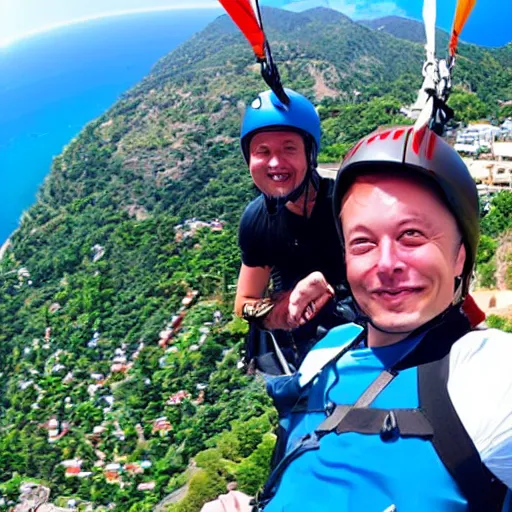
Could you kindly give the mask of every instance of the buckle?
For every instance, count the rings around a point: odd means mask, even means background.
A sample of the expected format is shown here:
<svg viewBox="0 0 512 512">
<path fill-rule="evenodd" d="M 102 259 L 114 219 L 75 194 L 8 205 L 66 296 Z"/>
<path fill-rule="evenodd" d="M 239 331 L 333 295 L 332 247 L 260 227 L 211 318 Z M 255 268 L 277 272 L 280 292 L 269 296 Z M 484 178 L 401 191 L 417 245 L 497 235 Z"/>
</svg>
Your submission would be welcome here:
<svg viewBox="0 0 512 512">
<path fill-rule="evenodd" d="M 382 427 L 380 431 L 380 435 L 381 439 L 385 442 L 390 442 L 394 441 L 399 438 L 400 432 L 398 426 L 397 419 L 395 413 L 391 410 L 384 419 Z"/>
</svg>

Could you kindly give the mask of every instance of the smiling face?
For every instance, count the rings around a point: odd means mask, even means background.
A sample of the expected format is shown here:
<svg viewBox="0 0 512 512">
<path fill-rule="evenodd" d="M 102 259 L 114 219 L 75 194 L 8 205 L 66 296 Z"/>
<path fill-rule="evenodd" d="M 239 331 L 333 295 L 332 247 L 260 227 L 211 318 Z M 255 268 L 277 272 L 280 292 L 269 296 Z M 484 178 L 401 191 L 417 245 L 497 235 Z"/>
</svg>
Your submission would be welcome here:
<svg viewBox="0 0 512 512">
<path fill-rule="evenodd" d="M 249 149 L 249 167 L 251 175 L 256 186 L 261 192 L 272 197 L 283 197 L 294 191 L 303 182 L 307 169 L 307 162 L 305 146 L 302 136 L 294 132 L 275 131 L 258 133 L 252 137 Z"/>
<path fill-rule="evenodd" d="M 449 211 L 430 189 L 416 182 L 397 177 L 372 175 L 357 178 L 344 197 L 341 212 L 346 255 L 347 276 L 354 298 L 371 321 L 369 328 L 369 345 L 385 345 L 398 341 L 445 310 L 452 302 L 454 295 L 454 279 L 462 274 L 465 257 L 465 251 L 455 220 Z"/>
</svg>

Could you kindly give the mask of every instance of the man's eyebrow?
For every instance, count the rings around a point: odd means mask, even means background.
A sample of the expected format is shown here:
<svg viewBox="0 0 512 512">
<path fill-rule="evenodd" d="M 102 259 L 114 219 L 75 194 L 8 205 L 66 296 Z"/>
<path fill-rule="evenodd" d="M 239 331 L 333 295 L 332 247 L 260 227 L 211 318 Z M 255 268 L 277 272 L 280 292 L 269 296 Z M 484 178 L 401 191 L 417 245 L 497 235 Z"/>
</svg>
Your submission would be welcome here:
<svg viewBox="0 0 512 512">
<path fill-rule="evenodd" d="M 410 223 L 417 223 L 428 228 L 432 228 L 434 226 L 426 218 L 418 213 L 407 216 L 407 217 L 398 222 L 397 227 L 400 228 Z M 371 233 L 371 228 L 359 223 L 354 226 L 350 227 L 346 232 L 347 236 L 351 235 L 355 232 L 360 232 Z"/>
<path fill-rule="evenodd" d="M 347 235 L 350 235 L 354 233 L 355 232 L 361 232 L 370 233 L 371 231 L 369 228 L 361 224 L 358 224 L 352 227 L 347 231 Z"/>
<path fill-rule="evenodd" d="M 266 141 L 263 141 L 252 144 L 253 149 L 254 148 L 257 148 L 263 146 L 267 146 L 269 143 Z"/>
<path fill-rule="evenodd" d="M 426 215 L 422 215 L 419 213 L 414 213 L 399 221 L 398 226 L 399 227 L 401 227 L 406 224 L 410 223 L 415 222 L 430 228 L 432 227 L 432 223 L 424 216 Z"/>
</svg>

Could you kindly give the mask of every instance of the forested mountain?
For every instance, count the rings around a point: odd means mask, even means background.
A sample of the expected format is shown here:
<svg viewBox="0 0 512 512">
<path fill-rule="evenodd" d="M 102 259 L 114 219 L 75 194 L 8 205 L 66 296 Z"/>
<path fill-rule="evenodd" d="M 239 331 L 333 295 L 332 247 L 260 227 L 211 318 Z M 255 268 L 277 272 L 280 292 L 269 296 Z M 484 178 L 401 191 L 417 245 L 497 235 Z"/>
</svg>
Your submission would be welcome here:
<svg viewBox="0 0 512 512">
<path fill-rule="evenodd" d="M 380 31 L 391 35 L 397 38 L 424 44 L 426 40 L 424 24 L 421 22 L 413 19 L 396 16 L 388 16 L 369 20 L 359 20 L 360 23 L 376 31 Z M 436 33 L 437 37 L 436 42 L 436 46 L 444 51 L 447 47 L 449 39 L 449 33 L 437 28 Z"/>
<path fill-rule="evenodd" d="M 272 445 L 273 410 L 259 381 L 244 375 L 237 366 L 247 326 L 230 315 L 239 259 L 236 241 L 237 222 L 244 206 L 256 194 L 239 151 L 238 133 L 243 105 L 264 88 L 249 46 L 225 15 L 159 62 L 149 76 L 98 119 L 87 125 L 54 161 L 52 169 L 39 194 L 37 203 L 25 214 L 0 264 L 0 492 L 7 502 L 16 498 L 20 483 L 28 477 L 51 487 L 53 497 L 65 502 L 70 497 L 123 511 L 149 510 L 166 495 L 190 481 L 188 498 L 170 508 L 175 511 L 198 511 L 202 503 L 225 489 L 226 481 L 237 480 L 241 489 L 253 494 L 264 480 Z M 285 85 L 306 94 L 319 105 L 325 133 L 323 159 L 338 159 L 355 140 L 380 125 L 406 121 L 399 108 L 412 101 L 421 82 L 422 45 L 363 27 L 337 12 L 320 8 L 300 13 L 264 9 L 266 29 Z M 498 113 L 498 100 L 512 99 L 512 75 L 507 47 L 495 52 L 463 44 L 456 70 L 454 95 L 479 105 L 478 116 L 492 116 Z M 492 226 L 494 230 L 505 230 L 508 222 L 498 207 Z"/>
<path fill-rule="evenodd" d="M 424 44 L 426 40 L 424 24 L 419 21 L 407 18 L 403 18 L 398 16 L 388 16 L 370 20 L 360 20 L 359 23 L 374 30 L 389 34 L 397 38 Z M 512 42 L 506 45 L 498 48 L 494 47 L 480 48 L 499 61 L 502 66 L 509 67 L 512 65 Z M 447 50 L 450 37 L 449 33 L 440 29 L 436 29 L 436 48 L 437 56 L 441 58 L 447 56 Z M 465 44 L 462 37 L 462 47 L 468 50 L 472 47 L 474 49 L 479 48 L 475 45 Z M 466 55 L 463 50 L 462 55 Z M 493 29 L 489 26 L 489 30 Z"/>
</svg>

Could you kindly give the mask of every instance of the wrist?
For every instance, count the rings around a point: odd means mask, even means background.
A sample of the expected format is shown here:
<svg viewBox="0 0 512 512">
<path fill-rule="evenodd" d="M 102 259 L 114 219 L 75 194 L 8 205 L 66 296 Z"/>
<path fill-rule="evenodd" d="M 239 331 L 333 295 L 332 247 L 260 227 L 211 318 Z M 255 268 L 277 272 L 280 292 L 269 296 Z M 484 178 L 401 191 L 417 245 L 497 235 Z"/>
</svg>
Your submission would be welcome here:
<svg viewBox="0 0 512 512">
<path fill-rule="evenodd" d="M 288 331 L 292 330 L 288 320 L 288 302 L 289 294 L 281 294 L 278 298 L 274 300 L 274 306 L 262 320 L 262 326 L 268 330 L 283 330 Z"/>
<path fill-rule="evenodd" d="M 249 322 L 253 322 L 264 328 L 268 328 L 265 324 L 266 319 L 273 309 L 275 304 L 270 298 L 266 298 L 259 300 L 245 303 L 242 308 L 242 318 Z"/>
</svg>

